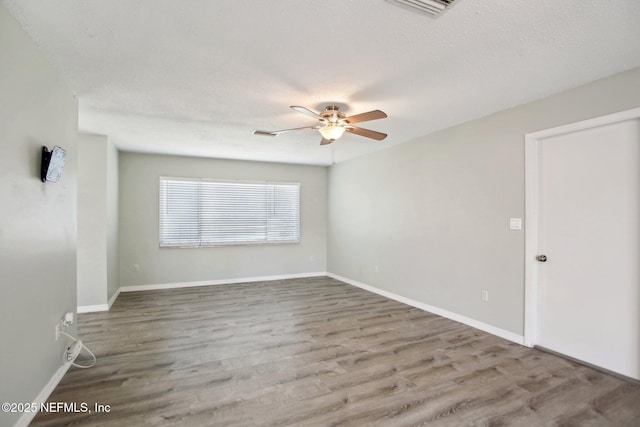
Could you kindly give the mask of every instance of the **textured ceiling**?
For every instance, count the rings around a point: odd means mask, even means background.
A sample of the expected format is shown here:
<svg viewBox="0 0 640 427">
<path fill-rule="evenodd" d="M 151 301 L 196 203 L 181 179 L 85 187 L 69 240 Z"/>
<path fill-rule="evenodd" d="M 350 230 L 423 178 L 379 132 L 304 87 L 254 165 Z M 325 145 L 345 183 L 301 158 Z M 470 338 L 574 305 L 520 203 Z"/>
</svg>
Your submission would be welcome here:
<svg viewBox="0 0 640 427">
<path fill-rule="evenodd" d="M 460 0 L 437 20 L 381 0 L 227 0 L 213 1 L 191 0 L 2 0 L 4 4 L 61 71 L 79 98 L 81 130 L 108 135 L 121 150 L 326 165 L 407 141 L 425 134 L 539 98 L 640 65 L 640 0 Z M 390 118 L 360 124 L 365 127 L 390 134 L 382 143 L 348 134 L 330 146 L 319 146 L 320 135 L 312 129 L 271 138 L 251 135 L 253 129 L 275 130 L 315 124 L 312 119 L 288 109 L 290 105 L 303 105 L 317 110 L 336 102 L 353 114 L 381 108 Z"/>
</svg>

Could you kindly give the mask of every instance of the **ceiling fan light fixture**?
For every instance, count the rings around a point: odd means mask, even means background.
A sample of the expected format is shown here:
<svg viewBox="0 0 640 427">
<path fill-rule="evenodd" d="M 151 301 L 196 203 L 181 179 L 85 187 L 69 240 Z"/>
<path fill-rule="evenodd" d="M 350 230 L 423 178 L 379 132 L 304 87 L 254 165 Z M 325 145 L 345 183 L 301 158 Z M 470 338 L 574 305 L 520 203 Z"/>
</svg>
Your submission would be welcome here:
<svg viewBox="0 0 640 427">
<path fill-rule="evenodd" d="M 327 145 L 340 138 L 346 131 L 353 134 L 380 141 L 386 138 L 387 134 L 355 126 L 352 124 L 379 119 L 386 118 L 387 114 L 380 110 L 374 110 L 354 115 L 347 117 L 345 113 L 339 110 L 339 106 L 330 105 L 325 108 L 323 112 L 319 113 L 302 106 L 291 106 L 290 108 L 300 113 L 317 119 L 319 123 L 314 126 L 310 126 L 272 131 L 256 130 L 252 131 L 254 135 L 268 136 L 273 137 L 283 133 L 308 129 L 318 130 L 322 136 L 321 145 Z"/>
<path fill-rule="evenodd" d="M 334 123 L 331 123 L 318 129 L 324 139 L 331 140 L 331 141 L 339 139 L 343 134 L 345 130 L 344 127 Z"/>
</svg>

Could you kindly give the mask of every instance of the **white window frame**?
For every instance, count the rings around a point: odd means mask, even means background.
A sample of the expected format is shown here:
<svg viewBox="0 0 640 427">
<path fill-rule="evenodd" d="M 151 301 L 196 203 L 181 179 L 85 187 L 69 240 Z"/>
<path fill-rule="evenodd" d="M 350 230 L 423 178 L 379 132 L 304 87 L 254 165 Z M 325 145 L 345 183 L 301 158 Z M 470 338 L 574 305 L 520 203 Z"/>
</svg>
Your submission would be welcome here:
<svg viewBox="0 0 640 427">
<path fill-rule="evenodd" d="M 191 178 L 160 176 L 158 192 L 159 198 L 159 234 L 158 239 L 160 248 L 191 248 L 227 246 L 296 244 L 300 242 L 300 182 L 294 182 L 223 180 L 219 179 Z M 168 233 L 181 231 L 180 227 L 169 228 L 168 222 L 177 219 L 167 213 L 168 206 L 166 182 L 177 183 L 181 181 L 197 187 L 197 203 L 183 206 L 192 210 L 190 219 L 178 218 L 177 221 L 185 222 L 184 234 L 192 236 L 184 239 L 167 238 Z M 264 198 L 264 212 L 259 202 L 252 205 L 250 209 L 240 211 L 240 215 L 248 218 L 247 227 L 256 230 L 265 229 L 251 233 L 233 213 L 228 214 L 229 221 L 220 222 L 212 219 L 214 210 L 218 217 L 224 209 L 215 209 L 212 204 L 207 211 L 205 205 L 213 201 L 216 196 L 222 201 L 229 199 L 222 199 L 229 194 L 242 197 L 248 197 L 252 190 L 259 196 Z M 288 202 L 292 198 L 293 212 L 285 212 L 290 206 L 286 206 L 284 217 L 276 214 L 277 203 Z M 224 239 L 212 241 L 211 236 L 217 233 L 209 231 L 210 239 L 205 236 L 212 226 L 217 229 Z M 235 226 L 240 225 L 243 230 L 236 234 L 227 230 Z M 214 192 L 214 198 L 204 199 L 207 190 Z M 253 209 L 257 216 L 249 218 L 245 215 Z M 278 230 L 277 225 L 286 222 L 284 229 Z M 215 187 L 219 184 L 221 192 L 215 193 Z M 260 195 L 260 187 L 264 187 L 265 193 Z M 244 186 L 241 191 L 233 192 L 236 185 L 239 190 Z M 283 191 L 277 192 L 278 187 Z M 246 236 L 253 236 L 249 240 Z"/>
</svg>

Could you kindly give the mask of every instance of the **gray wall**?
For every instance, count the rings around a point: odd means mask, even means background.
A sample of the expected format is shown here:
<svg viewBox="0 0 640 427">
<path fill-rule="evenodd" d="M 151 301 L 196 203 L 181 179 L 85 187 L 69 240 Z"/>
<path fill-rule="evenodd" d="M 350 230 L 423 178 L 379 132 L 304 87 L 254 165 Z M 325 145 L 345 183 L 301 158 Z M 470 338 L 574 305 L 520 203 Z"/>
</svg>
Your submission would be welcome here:
<svg viewBox="0 0 640 427">
<path fill-rule="evenodd" d="M 3 339 L 0 354 L 0 402 L 32 402 L 62 364 L 65 340 L 55 341 L 54 326 L 67 311 L 76 312 L 76 217 L 77 103 L 72 92 L 30 39 L 4 7 L 0 6 L 0 126 L 0 258 L 0 335 Z M 57 183 L 43 183 L 39 180 L 40 154 L 42 146 L 60 145 L 68 152 L 61 180 Z M 20 414 L 0 413 L 0 426 L 13 425 Z"/>
<path fill-rule="evenodd" d="M 118 193 L 119 189 L 118 164 L 119 158 L 117 148 L 104 135 L 81 134 L 78 150 L 79 163 L 78 168 L 78 268 L 78 306 L 104 305 L 119 287 L 118 248 Z"/>
<path fill-rule="evenodd" d="M 78 151 L 78 243 L 77 265 L 78 276 L 78 306 L 98 305 L 107 303 L 107 256 L 106 235 L 107 213 L 106 188 L 107 164 L 107 136 L 80 134 Z"/>
<path fill-rule="evenodd" d="M 524 301 L 524 231 L 509 230 L 509 217 L 524 217 L 524 134 L 552 127 L 640 106 L 640 68 L 575 89 L 438 132 L 409 142 L 331 167 L 329 177 L 328 271 L 339 275 L 480 321 L 517 334 L 523 335 Z M 481 302 L 481 289 L 488 289 L 490 296 L 489 303 Z"/>
<path fill-rule="evenodd" d="M 111 299 L 120 286 L 119 275 L 119 256 L 118 252 L 119 246 L 119 151 L 111 141 L 107 141 L 107 169 L 106 173 L 107 225 L 106 235 L 107 243 L 107 299 Z"/>
<path fill-rule="evenodd" d="M 155 155 L 120 152 L 120 281 L 122 286 L 230 279 L 326 271 L 327 168 L 321 167 Z M 241 246 L 188 249 L 158 248 L 158 176 L 197 177 L 220 179 L 289 181 L 301 182 L 301 244 Z M 139 265 L 139 271 L 134 271 L 133 265 Z"/>
</svg>

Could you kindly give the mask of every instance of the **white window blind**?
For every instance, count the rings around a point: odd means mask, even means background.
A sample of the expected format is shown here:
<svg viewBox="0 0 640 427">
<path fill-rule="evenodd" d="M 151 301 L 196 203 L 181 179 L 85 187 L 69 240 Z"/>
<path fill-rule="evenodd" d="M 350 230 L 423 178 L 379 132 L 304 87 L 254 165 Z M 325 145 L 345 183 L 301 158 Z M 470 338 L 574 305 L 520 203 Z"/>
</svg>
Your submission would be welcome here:
<svg viewBox="0 0 640 427">
<path fill-rule="evenodd" d="M 195 179 L 160 177 L 159 195 L 160 209 L 160 247 L 189 247 L 246 244 L 279 243 L 292 243 L 299 242 L 300 234 L 300 220 L 299 183 L 274 183 L 232 182 Z"/>
</svg>

